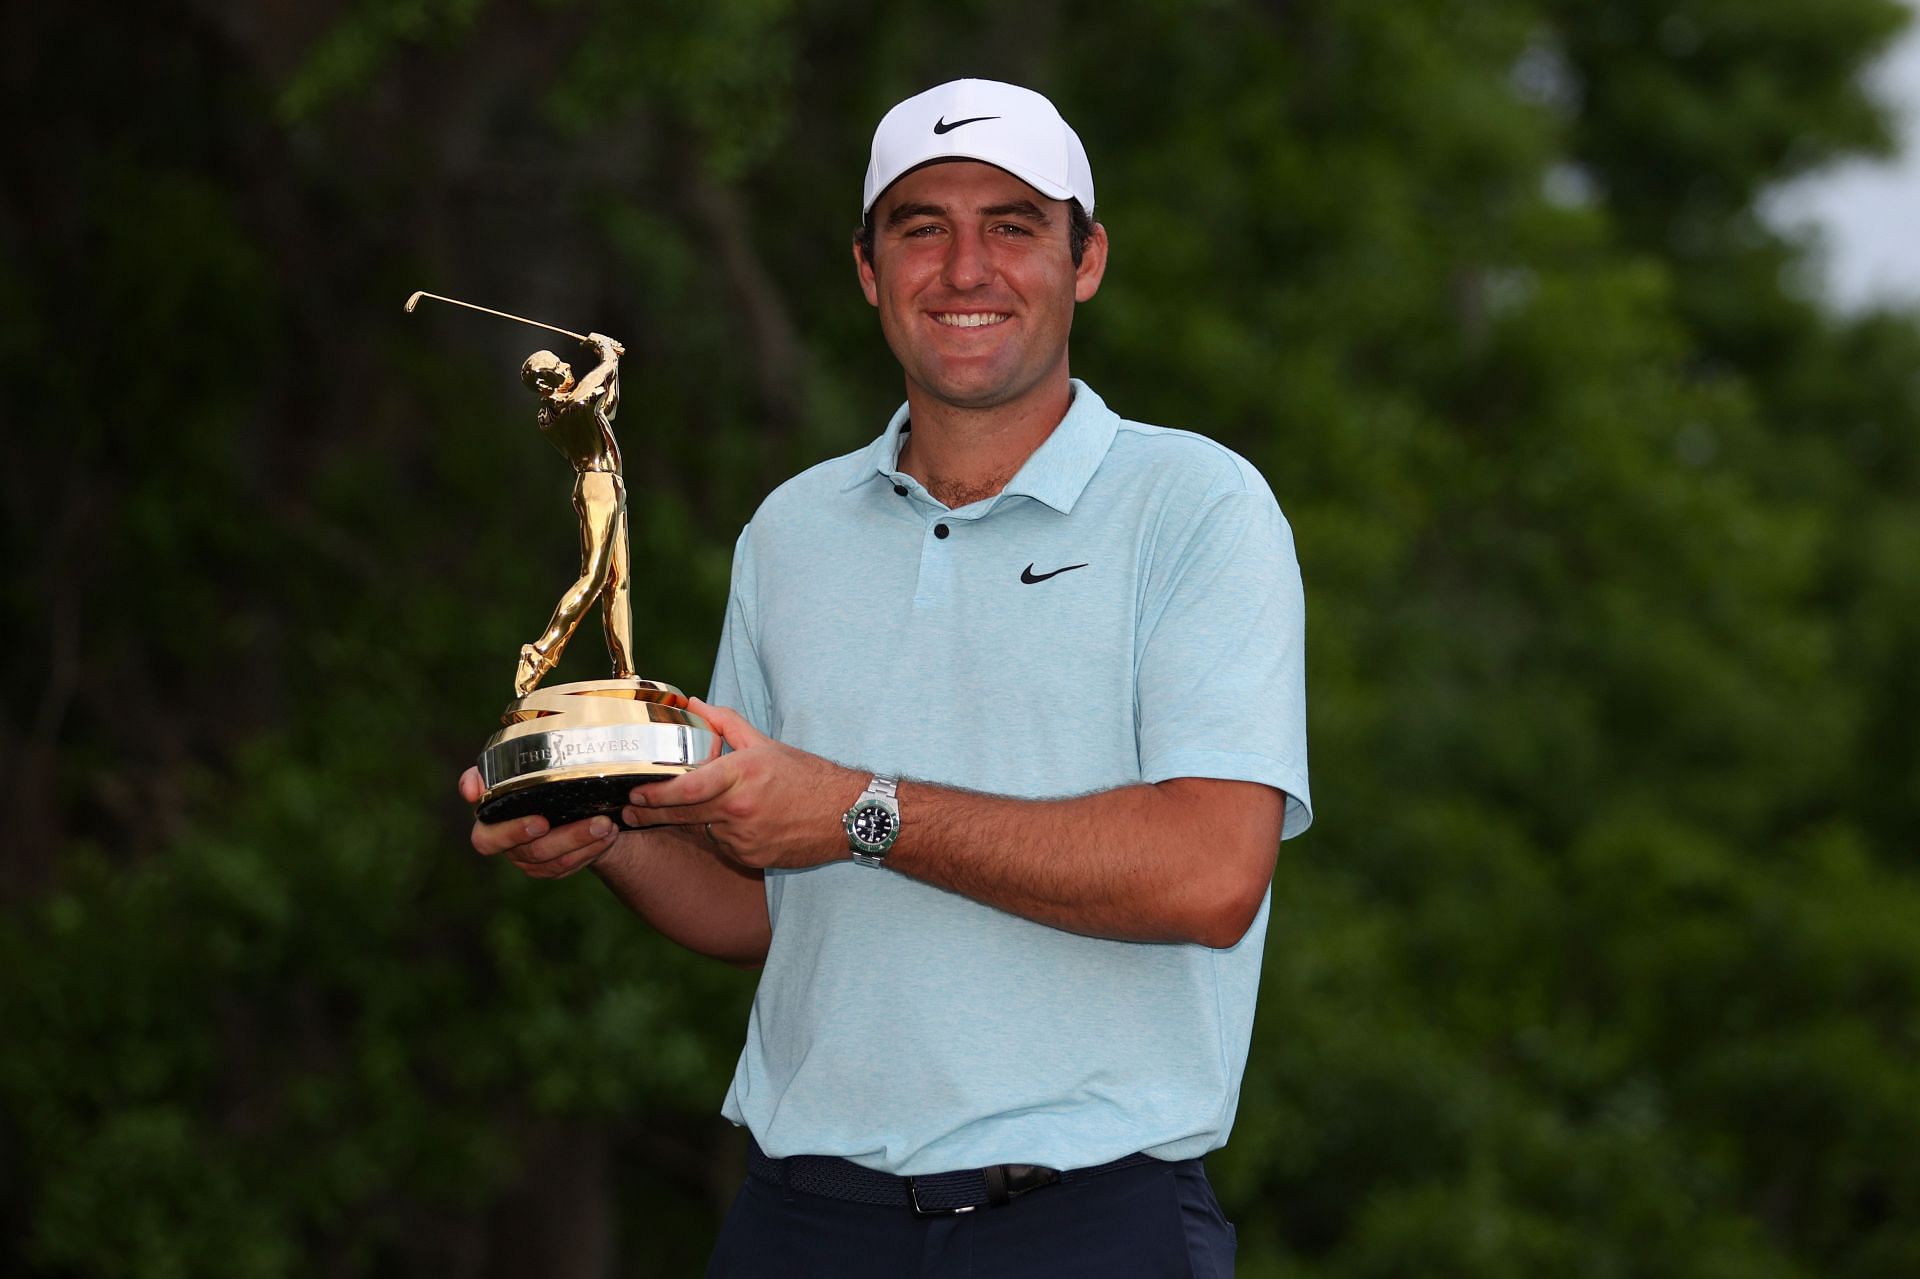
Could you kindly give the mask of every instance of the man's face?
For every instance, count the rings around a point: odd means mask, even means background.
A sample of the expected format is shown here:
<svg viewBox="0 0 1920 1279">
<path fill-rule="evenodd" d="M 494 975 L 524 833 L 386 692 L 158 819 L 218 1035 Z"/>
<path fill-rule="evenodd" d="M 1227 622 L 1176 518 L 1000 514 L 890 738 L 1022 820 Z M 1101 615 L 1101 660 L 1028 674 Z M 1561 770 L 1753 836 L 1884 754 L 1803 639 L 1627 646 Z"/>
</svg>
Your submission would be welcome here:
<svg viewBox="0 0 1920 1279">
<path fill-rule="evenodd" d="M 1069 205 L 1046 197 L 1006 171 L 976 161 L 948 161 L 923 167 L 897 180 L 876 202 L 873 260 L 869 264 L 855 248 L 856 264 L 865 297 L 879 310 L 883 333 L 911 383 L 942 403 L 970 409 L 1002 406 L 1064 379 L 1073 308 L 1097 292 L 1106 261 L 1106 234 L 1097 227 L 1076 269 L 1069 248 Z"/>
</svg>

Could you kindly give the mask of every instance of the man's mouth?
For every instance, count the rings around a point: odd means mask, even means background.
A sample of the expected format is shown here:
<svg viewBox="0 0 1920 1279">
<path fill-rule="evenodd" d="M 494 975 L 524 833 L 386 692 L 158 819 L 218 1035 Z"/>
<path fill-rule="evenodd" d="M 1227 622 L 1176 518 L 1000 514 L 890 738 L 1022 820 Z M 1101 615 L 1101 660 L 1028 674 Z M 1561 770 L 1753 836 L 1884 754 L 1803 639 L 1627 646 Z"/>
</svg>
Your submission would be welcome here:
<svg viewBox="0 0 1920 1279">
<path fill-rule="evenodd" d="M 1010 318 L 1009 313 L 967 313 L 935 312 L 931 316 L 936 322 L 950 327 L 971 328 L 983 327 L 998 324 Z"/>
</svg>

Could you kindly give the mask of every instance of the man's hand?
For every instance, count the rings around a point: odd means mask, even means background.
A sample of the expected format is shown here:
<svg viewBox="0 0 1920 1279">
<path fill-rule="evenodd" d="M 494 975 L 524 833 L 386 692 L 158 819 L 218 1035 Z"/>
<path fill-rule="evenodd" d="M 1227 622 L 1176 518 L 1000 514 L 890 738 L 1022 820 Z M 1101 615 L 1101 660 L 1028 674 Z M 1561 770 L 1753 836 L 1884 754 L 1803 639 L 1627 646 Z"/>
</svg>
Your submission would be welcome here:
<svg viewBox="0 0 1920 1279">
<path fill-rule="evenodd" d="M 734 710 L 709 705 L 695 698 L 691 706 L 718 731 L 731 751 L 677 778 L 636 787 L 623 817 L 630 827 L 682 826 L 703 834 L 728 857 L 749 868 L 801 868 L 844 858 L 848 849 L 840 819 L 865 787 L 866 775 L 765 737 Z"/>
<path fill-rule="evenodd" d="M 609 817 L 599 816 L 551 830 L 543 817 L 534 816 L 490 824 L 475 821 L 470 836 L 473 848 L 484 856 L 502 855 L 530 878 L 561 879 L 593 864 L 612 848 L 620 830 Z M 468 768 L 458 782 L 461 795 L 470 805 L 478 803 L 484 788 L 477 768 Z"/>
<path fill-rule="evenodd" d="M 691 950 L 738 965 L 753 966 L 763 962 L 772 936 L 760 876 L 714 855 L 710 844 L 690 832 L 624 833 L 605 815 L 551 829 L 544 818 L 530 817 L 495 824 L 475 823 L 471 837 L 474 849 L 485 856 L 503 855 L 530 878 L 557 879 L 591 866 L 621 901 L 669 938 Z M 477 803 L 483 789 L 477 770 L 469 769 L 460 779 L 460 793 L 470 803 Z"/>
</svg>

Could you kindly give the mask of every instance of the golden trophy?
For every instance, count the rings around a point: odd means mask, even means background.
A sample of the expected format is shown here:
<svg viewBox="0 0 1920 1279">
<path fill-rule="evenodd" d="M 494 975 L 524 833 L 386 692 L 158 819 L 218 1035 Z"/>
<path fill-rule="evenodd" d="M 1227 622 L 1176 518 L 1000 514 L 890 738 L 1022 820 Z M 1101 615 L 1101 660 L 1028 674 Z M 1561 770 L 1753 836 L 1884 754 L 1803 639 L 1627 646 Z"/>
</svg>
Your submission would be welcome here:
<svg viewBox="0 0 1920 1279">
<path fill-rule="evenodd" d="M 631 578 L 624 482 L 612 421 L 619 403 L 619 343 L 598 333 L 584 335 L 438 295 L 416 291 L 405 304 L 409 314 L 423 297 L 543 328 L 577 340 L 597 361 L 582 377 L 551 351 L 536 351 L 522 366 L 522 381 L 539 396 L 538 425 L 543 436 L 570 461 L 576 473 L 573 500 L 580 536 L 580 574 L 561 596 L 542 635 L 520 648 L 513 696 L 477 761 L 485 790 L 475 810 L 479 820 L 491 823 L 539 813 L 555 826 L 599 814 L 619 816 L 633 785 L 688 771 L 709 757 L 718 738 L 677 687 L 635 677 L 632 659 Z M 613 677 L 540 688 L 576 629 L 597 604 L 602 621 Z"/>
</svg>

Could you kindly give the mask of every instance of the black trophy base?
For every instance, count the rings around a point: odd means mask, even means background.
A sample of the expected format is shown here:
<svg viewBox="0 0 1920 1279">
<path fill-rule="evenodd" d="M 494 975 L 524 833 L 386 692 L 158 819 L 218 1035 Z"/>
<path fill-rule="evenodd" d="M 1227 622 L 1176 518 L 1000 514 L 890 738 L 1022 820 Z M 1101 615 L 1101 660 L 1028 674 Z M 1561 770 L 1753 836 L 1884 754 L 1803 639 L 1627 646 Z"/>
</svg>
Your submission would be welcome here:
<svg viewBox="0 0 1920 1279">
<path fill-rule="evenodd" d="M 630 792 L 636 785 L 665 779 L 666 774 L 635 773 L 626 775 L 559 780 L 522 788 L 484 801 L 475 809 L 478 820 L 491 824 L 537 815 L 544 817 L 552 828 L 600 815 L 608 815 L 619 825 L 625 826 L 620 813 L 630 802 Z"/>
</svg>

